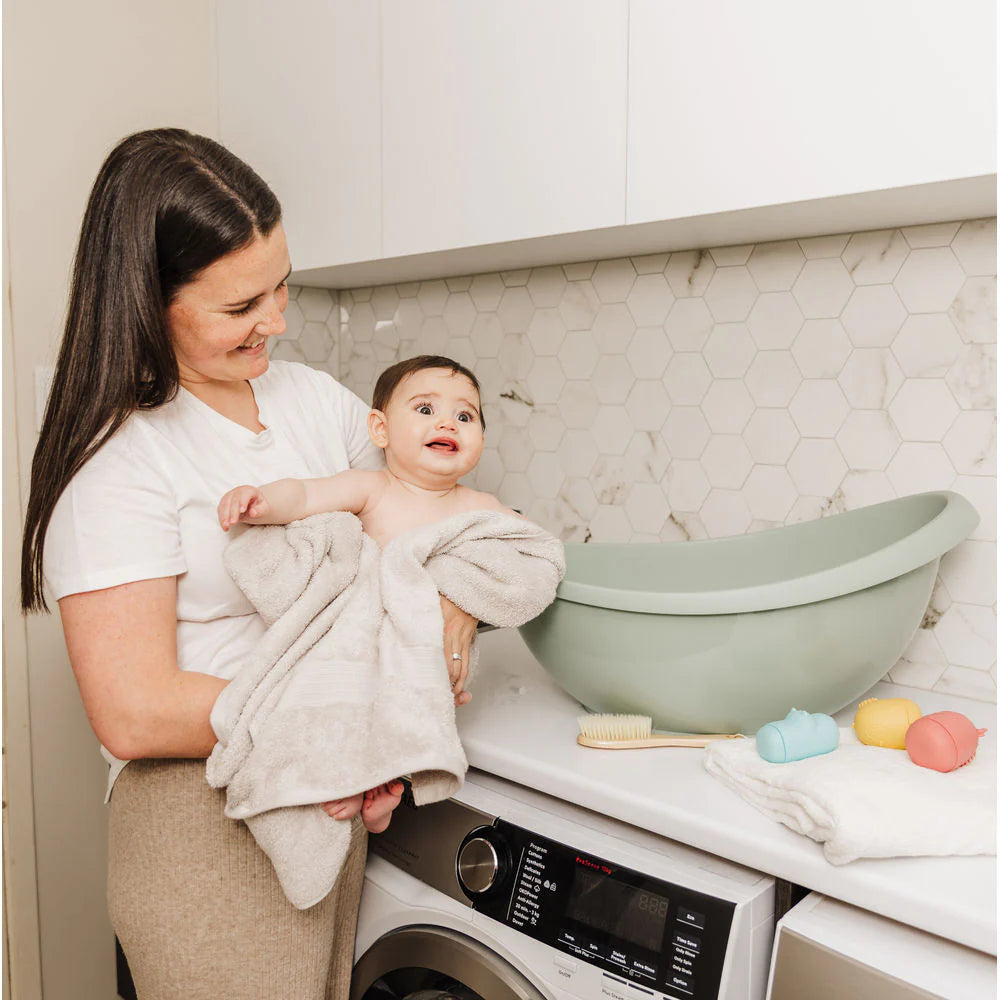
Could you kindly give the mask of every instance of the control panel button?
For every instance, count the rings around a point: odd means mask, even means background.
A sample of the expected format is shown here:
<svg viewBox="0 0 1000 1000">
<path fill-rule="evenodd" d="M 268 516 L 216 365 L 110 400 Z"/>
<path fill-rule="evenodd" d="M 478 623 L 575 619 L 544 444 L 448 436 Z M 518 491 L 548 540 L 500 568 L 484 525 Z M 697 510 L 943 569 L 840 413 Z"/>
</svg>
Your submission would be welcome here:
<svg viewBox="0 0 1000 1000">
<path fill-rule="evenodd" d="M 672 940 L 674 945 L 697 953 L 700 949 L 701 943 L 700 937 L 684 932 L 674 932 Z"/>
<path fill-rule="evenodd" d="M 601 995 L 608 1000 L 630 1000 L 626 992 L 629 988 L 627 984 L 622 983 L 621 985 L 610 977 L 606 975 L 601 985 Z"/>
<path fill-rule="evenodd" d="M 672 961 L 672 969 L 683 975 L 692 973 L 694 969 L 693 955 L 689 952 L 675 951 Z"/>
<path fill-rule="evenodd" d="M 559 954 L 555 954 L 553 957 L 554 964 L 559 967 L 571 972 L 575 972 L 578 967 L 578 963 L 574 960 L 566 956 Z"/>
<path fill-rule="evenodd" d="M 460 851 L 457 864 L 459 881 L 464 888 L 471 893 L 481 893 L 487 891 L 493 884 L 499 870 L 499 860 L 494 846 L 483 837 L 477 837 L 465 842 Z"/>
<path fill-rule="evenodd" d="M 673 972 L 668 979 L 668 985 L 675 989 L 684 991 L 686 993 L 693 994 L 694 990 L 694 976 L 683 976 Z"/>
<path fill-rule="evenodd" d="M 558 941 L 565 946 L 572 952 L 578 955 L 597 954 L 590 951 L 590 940 L 575 933 L 563 930 L 559 936 Z"/>
<path fill-rule="evenodd" d="M 636 974 L 651 979 L 655 979 L 657 975 L 658 970 L 657 966 L 647 961 L 632 958 L 630 962 L 630 969 Z"/>
<path fill-rule="evenodd" d="M 677 913 L 677 919 L 679 923 L 690 925 L 701 930 L 705 928 L 705 919 L 704 915 L 690 909 L 681 907 Z"/>
</svg>

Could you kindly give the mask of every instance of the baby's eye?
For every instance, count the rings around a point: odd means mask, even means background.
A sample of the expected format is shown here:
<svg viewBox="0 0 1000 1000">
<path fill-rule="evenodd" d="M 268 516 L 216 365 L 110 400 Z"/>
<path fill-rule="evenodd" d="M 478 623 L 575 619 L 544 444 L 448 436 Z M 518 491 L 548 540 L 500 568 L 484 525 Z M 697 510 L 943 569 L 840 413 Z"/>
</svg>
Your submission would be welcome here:
<svg viewBox="0 0 1000 1000">
<path fill-rule="evenodd" d="M 425 403 L 417 405 L 417 412 L 428 415 L 433 412 L 431 406 Z"/>
<path fill-rule="evenodd" d="M 462 422 L 471 422 L 473 418 L 471 414 L 465 411 L 462 411 L 457 415 L 457 419 Z"/>
</svg>

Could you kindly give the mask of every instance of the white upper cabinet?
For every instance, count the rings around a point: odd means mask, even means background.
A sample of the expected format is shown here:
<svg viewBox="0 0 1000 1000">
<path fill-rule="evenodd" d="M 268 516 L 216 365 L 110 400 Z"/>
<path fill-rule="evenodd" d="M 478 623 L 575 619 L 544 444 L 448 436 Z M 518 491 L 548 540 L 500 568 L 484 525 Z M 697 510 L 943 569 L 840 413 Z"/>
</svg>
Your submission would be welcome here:
<svg viewBox="0 0 1000 1000">
<path fill-rule="evenodd" d="M 379 5 L 368 0 L 294 0 L 288 4 L 267 0 L 217 0 L 216 46 L 220 141 L 246 160 L 273 188 L 280 200 L 294 268 L 301 270 L 381 257 L 381 178 Z"/>
<path fill-rule="evenodd" d="M 741 243 L 995 215 L 995 14 L 991 0 L 841 0 L 835 5 L 785 0 L 361 0 L 216 0 L 220 138 L 270 181 L 282 201 L 297 281 L 344 287 L 730 243 Z"/>
<path fill-rule="evenodd" d="M 624 225 L 628 0 L 383 0 L 382 5 L 382 176 L 383 256 L 390 257 Z"/>
<path fill-rule="evenodd" d="M 833 5 L 790 0 L 671 2 L 664 0 L 630 0 L 627 222 L 635 224 L 981 176 L 996 172 L 994 6 L 992 0 L 841 0 Z"/>
</svg>

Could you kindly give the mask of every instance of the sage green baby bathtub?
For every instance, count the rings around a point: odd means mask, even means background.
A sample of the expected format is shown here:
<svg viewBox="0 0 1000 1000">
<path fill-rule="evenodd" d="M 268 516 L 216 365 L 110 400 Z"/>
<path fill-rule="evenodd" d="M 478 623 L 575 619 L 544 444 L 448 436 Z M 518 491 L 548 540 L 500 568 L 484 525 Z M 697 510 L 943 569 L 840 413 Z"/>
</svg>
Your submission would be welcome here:
<svg viewBox="0 0 1000 1000">
<path fill-rule="evenodd" d="M 973 506 L 960 495 L 945 491 L 912 495 L 827 518 L 740 536 L 675 543 L 566 543 L 567 570 L 554 602 L 543 614 L 519 629 L 529 648 L 553 679 L 590 711 L 652 715 L 654 728 L 686 732 L 754 732 L 764 723 L 783 718 L 792 707 L 831 714 L 847 705 L 886 675 L 912 638 L 928 605 L 941 556 L 967 537 L 979 521 Z"/>
</svg>

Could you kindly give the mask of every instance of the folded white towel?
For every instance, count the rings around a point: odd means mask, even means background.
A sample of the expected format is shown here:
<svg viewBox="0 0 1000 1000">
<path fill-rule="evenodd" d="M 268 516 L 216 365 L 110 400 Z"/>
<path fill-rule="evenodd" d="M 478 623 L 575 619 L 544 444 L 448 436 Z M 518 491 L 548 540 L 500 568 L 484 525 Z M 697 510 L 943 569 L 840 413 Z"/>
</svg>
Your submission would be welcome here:
<svg viewBox="0 0 1000 1000">
<path fill-rule="evenodd" d="M 828 754 L 790 763 L 770 764 L 758 756 L 755 739 L 715 742 L 706 749 L 705 768 L 766 815 L 823 844 L 825 856 L 832 864 L 844 864 L 856 859 L 928 855 L 996 854 L 996 756 L 992 747 L 982 748 L 970 764 L 945 774 L 914 765 L 905 750 L 892 750 L 861 744 L 851 728 L 841 728 L 839 748 Z"/>
</svg>

